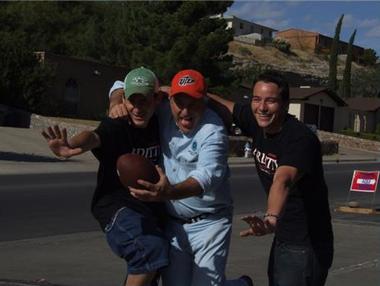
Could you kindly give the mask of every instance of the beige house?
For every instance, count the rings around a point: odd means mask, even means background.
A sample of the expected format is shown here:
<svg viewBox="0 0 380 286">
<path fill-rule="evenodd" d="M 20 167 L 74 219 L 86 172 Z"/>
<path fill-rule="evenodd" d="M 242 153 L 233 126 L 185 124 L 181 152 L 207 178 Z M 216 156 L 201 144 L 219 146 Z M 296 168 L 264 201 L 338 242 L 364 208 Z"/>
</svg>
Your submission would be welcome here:
<svg viewBox="0 0 380 286">
<path fill-rule="evenodd" d="M 123 79 L 128 71 L 124 68 L 105 65 L 97 62 L 66 56 L 57 55 L 45 52 L 36 52 L 42 63 L 46 62 L 53 65 L 55 69 L 55 78 L 51 87 L 48 91 L 48 95 L 57 101 L 62 115 L 70 117 L 95 119 L 100 117 L 105 114 L 108 107 L 108 92 L 114 81 L 118 79 Z"/>
<path fill-rule="evenodd" d="M 291 47 L 313 53 L 329 53 L 331 46 L 333 42 L 333 38 L 324 35 L 317 32 L 307 31 L 300 29 L 291 28 L 286 30 L 280 31 L 277 32 L 275 37 L 278 38 L 284 39 L 290 43 Z M 353 59 L 355 60 L 364 53 L 364 48 L 353 44 L 352 55 L 353 53 Z M 338 54 L 344 54 L 347 52 L 348 42 L 340 41 L 338 48 Z"/>
<path fill-rule="evenodd" d="M 308 125 L 312 125 L 321 130 L 333 132 L 343 129 L 345 124 L 347 124 L 346 109 L 346 102 L 334 93 L 323 87 L 290 87 L 290 100 L 289 113 L 294 115 L 301 121 Z"/>
<path fill-rule="evenodd" d="M 377 128 L 380 128 L 380 98 L 363 98 L 360 97 L 356 98 L 351 98 L 346 100 L 347 103 L 350 109 L 349 114 L 349 124 L 350 128 L 357 132 L 367 132 L 371 133 L 375 132 Z"/>
</svg>

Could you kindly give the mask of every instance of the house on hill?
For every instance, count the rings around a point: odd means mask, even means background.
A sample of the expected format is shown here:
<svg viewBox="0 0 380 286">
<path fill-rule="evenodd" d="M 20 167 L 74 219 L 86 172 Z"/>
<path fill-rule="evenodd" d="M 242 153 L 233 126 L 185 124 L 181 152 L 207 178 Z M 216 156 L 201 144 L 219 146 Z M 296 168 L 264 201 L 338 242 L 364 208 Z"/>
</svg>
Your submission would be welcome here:
<svg viewBox="0 0 380 286">
<path fill-rule="evenodd" d="M 42 63 L 47 63 L 53 66 L 55 73 L 54 81 L 51 86 L 47 91 L 48 95 L 58 103 L 61 115 L 69 117 L 89 119 L 95 119 L 104 115 L 108 107 L 108 99 L 107 94 L 114 81 L 119 79 L 123 79 L 127 72 L 125 68 L 106 65 L 95 61 L 81 59 L 73 57 L 58 55 L 46 52 L 35 52 Z"/>
<path fill-rule="evenodd" d="M 237 16 L 225 16 L 221 14 L 214 16 L 216 17 L 225 19 L 227 23 L 227 29 L 232 29 L 234 37 L 245 36 L 260 40 L 266 42 L 271 42 L 273 38 L 273 33 L 278 30 L 268 27 L 236 17 Z"/>
<path fill-rule="evenodd" d="M 357 98 L 351 98 L 346 100 L 347 103 L 350 109 L 349 116 L 349 126 L 356 132 L 367 132 L 371 133 L 375 132 L 377 128 L 380 128 L 380 98 L 366 97 L 359 97 Z"/>
<path fill-rule="evenodd" d="M 286 30 L 280 31 L 277 32 L 275 38 L 279 38 L 287 40 L 290 43 L 291 47 L 302 50 L 307 51 L 314 53 L 322 53 L 329 54 L 330 50 L 333 40 L 333 38 L 324 35 L 317 32 L 307 31 L 300 29 L 291 28 Z M 364 48 L 353 44 L 352 54 L 354 60 L 357 60 L 360 56 L 364 54 Z M 340 40 L 338 48 L 338 54 L 347 54 L 348 43 Z"/>
</svg>

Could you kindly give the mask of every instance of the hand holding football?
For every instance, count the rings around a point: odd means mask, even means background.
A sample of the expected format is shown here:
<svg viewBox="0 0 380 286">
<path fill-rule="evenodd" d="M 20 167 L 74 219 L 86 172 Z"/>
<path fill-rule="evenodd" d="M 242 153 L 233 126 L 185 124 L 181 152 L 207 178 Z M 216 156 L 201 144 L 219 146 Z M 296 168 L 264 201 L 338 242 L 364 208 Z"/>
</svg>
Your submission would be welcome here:
<svg viewBox="0 0 380 286">
<path fill-rule="evenodd" d="M 125 188 L 131 187 L 136 188 L 142 188 L 142 186 L 137 183 L 138 179 L 144 180 L 156 184 L 159 180 L 159 175 L 156 169 L 154 164 L 149 160 L 142 156 L 135 154 L 127 153 L 119 157 L 117 161 L 117 170 L 119 177 L 120 181 Z"/>
</svg>

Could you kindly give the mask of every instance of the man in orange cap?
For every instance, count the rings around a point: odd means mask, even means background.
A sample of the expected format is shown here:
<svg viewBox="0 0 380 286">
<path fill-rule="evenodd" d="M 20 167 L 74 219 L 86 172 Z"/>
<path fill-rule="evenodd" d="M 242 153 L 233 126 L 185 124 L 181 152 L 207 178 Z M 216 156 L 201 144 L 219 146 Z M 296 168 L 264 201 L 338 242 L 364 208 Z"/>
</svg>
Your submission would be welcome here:
<svg viewBox="0 0 380 286">
<path fill-rule="evenodd" d="M 207 88 L 203 75 L 194 70 L 183 70 L 176 74 L 172 80 L 169 95 L 169 102 L 160 106 L 158 111 L 164 172 L 159 168 L 160 181 L 156 184 L 138 181 L 147 190 L 130 188 L 132 195 L 139 199 L 147 201 L 166 201 L 170 218 L 166 226 L 166 234 L 171 243 L 170 258 L 170 264 L 167 269 L 163 271 L 163 285 L 167 286 L 231 285 L 252 286 L 252 282 L 249 277 L 243 276 L 238 279 L 226 281 L 224 275 L 230 241 L 232 222 L 232 201 L 230 193 L 228 161 L 228 137 L 222 121 L 214 112 L 207 108 L 205 99 Z"/>
</svg>

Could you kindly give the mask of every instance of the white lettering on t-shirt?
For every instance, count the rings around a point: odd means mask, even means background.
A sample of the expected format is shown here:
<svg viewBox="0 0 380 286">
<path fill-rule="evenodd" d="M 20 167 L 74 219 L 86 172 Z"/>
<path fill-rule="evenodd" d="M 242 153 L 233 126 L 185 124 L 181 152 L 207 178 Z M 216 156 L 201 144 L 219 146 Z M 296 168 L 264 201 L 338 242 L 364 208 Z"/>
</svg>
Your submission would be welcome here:
<svg viewBox="0 0 380 286">
<path fill-rule="evenodd" d="M 150 159 L 154 159 L 158 157 L 160 153 L 160 146 L 156 145 L 157 146 L 153 146 L 144 148 L 133 148 L 131 153 L 140 155 L 146 158 Z"/>
<path fill-rule="evenodd" d="M 252 153 L 255 160 L 260 170 L 269 174 L 273 175 L 276 170 L 278 167 L 277 159 L 276 155 L 272 154 L 268 154 L 261 152 L 255 148 Z"/>
</svg>

